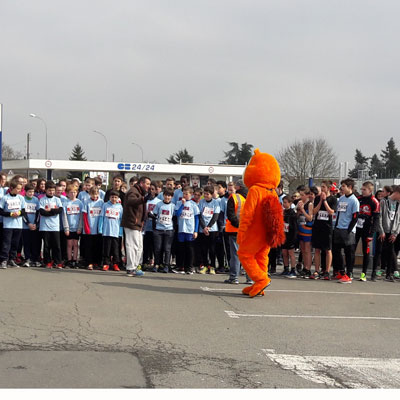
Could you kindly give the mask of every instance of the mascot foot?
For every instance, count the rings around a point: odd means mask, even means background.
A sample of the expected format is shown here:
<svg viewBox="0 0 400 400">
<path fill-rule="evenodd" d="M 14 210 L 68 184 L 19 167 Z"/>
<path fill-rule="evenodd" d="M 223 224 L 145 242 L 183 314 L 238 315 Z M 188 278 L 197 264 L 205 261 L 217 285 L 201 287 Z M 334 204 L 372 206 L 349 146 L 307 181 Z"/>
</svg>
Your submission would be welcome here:
<svg viewBox="0 0 400 400">
<path fill-rule="evenodd" d="M 251 290 L 248 293 L 251 298 L 256 296 L 259 295 L 264 295 L 264 289 L 268 287 L 271 283 L 271 279 L 269 278 L 266 279 L 261 281 L 256 282 L 253 286 L 252 284 Z"/>
<path fill-rule="evenodd" d="M 248 286 L 247 285 L 244 289 L 243 287 L 242 294 L 246 295 L 250 295 L 249 294 L 252 289 L 254 285 L 255 284 Z"/>
</svg>

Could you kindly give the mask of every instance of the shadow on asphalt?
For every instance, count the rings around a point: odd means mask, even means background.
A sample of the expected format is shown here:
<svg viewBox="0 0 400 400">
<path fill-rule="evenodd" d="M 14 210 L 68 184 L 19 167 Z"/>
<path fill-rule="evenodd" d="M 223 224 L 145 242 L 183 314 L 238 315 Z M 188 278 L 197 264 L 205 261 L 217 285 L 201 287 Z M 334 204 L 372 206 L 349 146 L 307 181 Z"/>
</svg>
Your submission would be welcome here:
<svg viewBox="0 0 400 400">
<path fill-rule="evenodd" d="M 146 291 L 167 293 L 176 294 L 183 294 L 200 295 L 198 294 L 216 296 L 216 292 L 210 292 L 195 288 L 194 289 L 188 288 L 169 287 L 161 286 L 154 286 L 143 284 L 128 283 L 114 282 L 93 282 L 96 284 L 106 286 L 120 287 L 124 287 L 130 289 L 141 290 Z M 241 293 L 218 293 L 217 297 L 218 296 L 223 297 L 233 297 L 237 298 L 240 297 L 244 298 L 249 296 L 245 296 Z"/>
</svg>

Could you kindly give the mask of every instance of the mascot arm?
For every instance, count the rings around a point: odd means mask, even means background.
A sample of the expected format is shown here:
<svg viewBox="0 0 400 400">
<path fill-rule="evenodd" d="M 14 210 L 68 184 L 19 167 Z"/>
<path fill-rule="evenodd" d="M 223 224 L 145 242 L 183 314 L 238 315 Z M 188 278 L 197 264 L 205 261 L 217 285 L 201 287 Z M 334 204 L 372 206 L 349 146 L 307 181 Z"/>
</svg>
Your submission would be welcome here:
<svg viewBox="0 0 400 400">
<path fill-rule="evenodd" d="M 240 215 L 240 220 L 238 234 L 237 238 L 237 242 L 239 245 L 241 241 L 242 243 L 243 238 L 246 234 L 253 224 L 255 210 L 257 206 L 259 198 L 258 193 L 256 188 L 251 187 L 246 198 L 245 205 Z"/>
</svg>

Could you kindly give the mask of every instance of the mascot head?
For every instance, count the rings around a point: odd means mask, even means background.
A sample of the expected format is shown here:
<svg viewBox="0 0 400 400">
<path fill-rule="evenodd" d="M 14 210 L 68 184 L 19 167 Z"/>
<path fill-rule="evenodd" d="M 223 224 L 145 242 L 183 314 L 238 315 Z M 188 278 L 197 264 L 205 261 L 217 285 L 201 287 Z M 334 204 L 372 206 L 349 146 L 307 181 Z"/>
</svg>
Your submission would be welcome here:
<svg viewBox="0 0 400 400">
<path fill-rule="evenodd" d="M 245 170 L 244 175 L 244 181 L 245 185 L 249 188 L 254 185 L 256 185 L 270 189 L 274 189 L 279 185 L 281 178 L 280 170 L 279 165 L 277 161 L 272 155 L 265 153 L 261 153 L 258 148 L 254 150 L 254 154 Z"/>
</svg>

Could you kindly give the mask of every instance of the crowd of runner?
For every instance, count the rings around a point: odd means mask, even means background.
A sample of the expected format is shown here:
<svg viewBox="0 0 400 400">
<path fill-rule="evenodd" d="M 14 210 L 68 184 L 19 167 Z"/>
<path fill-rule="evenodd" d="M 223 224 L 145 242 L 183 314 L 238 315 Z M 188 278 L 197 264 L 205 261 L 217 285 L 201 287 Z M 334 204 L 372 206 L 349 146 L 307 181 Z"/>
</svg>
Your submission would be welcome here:
<svg viewBox="0 0 400 400">
<path fill-rule="evenodd" d="M 229 183 L 209 179 L 206 186 L 201 189 L 197 181 L 190 187 L 190 176 L 183 175 L 179 181 L 169 177 L 166 181 L 151 181 L 149 177 L 131 178 L 128 184 L 118 175 L 113 178 L 112 188 L 103 192 L 101 178 L 86 178 L 83 183 L 79 179 L 52 181 L 39 179 L 29 180 L 19 174 L 7 182 L 7 174 L 0 173 L 0 268 L 16 267 L 75 268 L 126 271 L 127 276 L 141 276 L 146 271 L 155 273 L 206 274 L 229 274 L 224 283 L 238 284 L 242 271 L 237 254 L 238 247 L 236 238 L 240 222 L 240 213 L 246 201 L 247 189 L 241 180 Z M 334 279 L 341 283 L 351 283 L 353 279 L 356 246 L 361 242 L 362 254 L 362 271 L 358 279 L 365 282 L 369 273 L 372 282 L 384 273 L 387 281 L 398 280 L 397 257 L 400 247 L 400 215 L 398 211 L 400 198 L 400 186 L 387 186 L 373 194 L 374 185 L 367 180 L 356 194 L 353 179 L 345 179 L 338 186 L 330 181 L 323 181 L 320 186 L 306 187 L 300 185 L 292 195 L 284 195 L 282 184 L 276 189 L 282 206 L 286 241 L 281 248 L 271 249 L 269 257 L 269 275 L 277 274 L 277 264 L 284 264 L 280 275 L 290 278 Z M 249 279 L 246 275 L 246 283 L 252 283 Z"/>
</svg>

